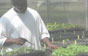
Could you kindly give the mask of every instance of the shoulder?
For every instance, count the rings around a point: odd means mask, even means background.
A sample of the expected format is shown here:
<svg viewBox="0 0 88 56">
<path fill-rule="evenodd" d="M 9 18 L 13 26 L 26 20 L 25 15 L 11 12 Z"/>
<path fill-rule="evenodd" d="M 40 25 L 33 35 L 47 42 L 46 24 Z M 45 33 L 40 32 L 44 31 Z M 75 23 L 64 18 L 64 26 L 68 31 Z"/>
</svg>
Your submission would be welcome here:
<svg viewBox="0 0 88 56">
<path fill-rule="evenodd" d="M 33 18 L 39 19 L 40 17 L 39 13 L 37 12 L 38 11 L 28 7 L 27 10 L 35 17 Z"/>
<path fill-rule="evenodd" d="M 13 17 L 14 11 L 12 7 L 10 10 L 9 10 L 1 16 L 0 20 L 3 20 L 1 19 L 5 20 L 7 18 L 11 18 L 12 15 Z"/>
<path fill-rule="evenodd" d="M 31 12 L 36 12 L 38 11 L 28 7 L 27 10 Z"/>
<path fill-rule="evenodd" d="M 12 7 L 10 10 L 9 10 L 0 17 L 0 22 L 4 22 L 8 20 L 10 17 L 11 19 L 12 14 L 13 16 L 13 11 L 14 11 Z"/>
<path fill-rule="evenodd" d="M 8 16 L 14 12 L 13 8 L 9 9 L 5 14 L 4 12 L 3 16 Z"/>
<path fill-rule="evenodd" d="M 36 12 L 38 11 L 28 7 L 27 10 L 34 15 L 38 15 L 40 13 Z"/>
</svg>

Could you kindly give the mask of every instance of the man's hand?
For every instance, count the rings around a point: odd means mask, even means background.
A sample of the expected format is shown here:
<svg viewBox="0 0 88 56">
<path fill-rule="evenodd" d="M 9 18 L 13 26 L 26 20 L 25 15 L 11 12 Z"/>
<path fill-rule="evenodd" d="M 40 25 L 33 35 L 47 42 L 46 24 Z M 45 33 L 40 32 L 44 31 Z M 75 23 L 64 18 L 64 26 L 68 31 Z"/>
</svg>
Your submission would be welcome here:
<svg viewBox="0 0 88 56">
<path fill-rule="evenodd" d="M 52 49 L 57 49 L 58 47 L 58 46 L 51 43 L 49 43 L 48 46 L 52 52 Z"/>
<path fill-rule="evenodd" d="M 25 39 L 18 37 L 20 38 L 12 39 L 14 38 L 9 38 L 5 41 L 4 45 L 12 45 L 13 44 L 22 45 L 27 41 Z"/>
<path fill-rule="evenodd" d="M 57 49 L 58 47 L 58 46 L 51 43 L 47 37 L 42 40 L 42 41 L 47 44 L 51 51 L 53 50 L 51 49 Z"/>
<path fill-rule="evenodd" d="M 22 45 L 26 42 L 25 39 L 21 38 L 16 38 L 18 39 L 14 39 L 14 43 L 18 45 Z"/>
</svg>

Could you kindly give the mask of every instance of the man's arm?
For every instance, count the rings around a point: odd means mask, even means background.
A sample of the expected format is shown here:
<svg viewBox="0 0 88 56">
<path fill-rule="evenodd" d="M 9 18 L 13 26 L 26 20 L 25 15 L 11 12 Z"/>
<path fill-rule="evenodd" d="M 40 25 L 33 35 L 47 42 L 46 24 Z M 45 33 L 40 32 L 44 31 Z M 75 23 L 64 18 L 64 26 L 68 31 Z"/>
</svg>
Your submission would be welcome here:
<svg viewBox="0 0 88 56">
<path fill-rule="evenodd" d="M 4 45 L 9 45 L 14 44 L 21 45 L 25 43 L 26 42 L 22 39 L 20 38 L 12 39 L 14 38 L 9 38 L 6 36 L 4 35 L 6 34 L 5 31 L 6 31 L 4 26 L 1 24 L 0 25 L 0 48 Z"/>
<path fill-rule="evenodd" d="M 4 45 L 10 45 L 12 44 L 23 45 L 25 42 L 26 41 L 20 38 L 12 39 L 14 38 L 9 38 L 5 41 Z"/>
<path fill-rule="evenodd" d="M 46 26 L 41 18 L 41 17 L 37 11 L 37 15 L 36 13 L 37 17 L 38 22 L 37 20 L 37 22 L 39 26 L 40 34 L 42 36 L 40 36 L 43 42 L 47 45 L 48 45 L 48 46 L 51 50 L 54 49 L 58 48 L 58 46 L 54 45 L 50 42 L 48 38 L 50 38 L 49 32 L 48 31 L 46 27 Z"/>
</svg>

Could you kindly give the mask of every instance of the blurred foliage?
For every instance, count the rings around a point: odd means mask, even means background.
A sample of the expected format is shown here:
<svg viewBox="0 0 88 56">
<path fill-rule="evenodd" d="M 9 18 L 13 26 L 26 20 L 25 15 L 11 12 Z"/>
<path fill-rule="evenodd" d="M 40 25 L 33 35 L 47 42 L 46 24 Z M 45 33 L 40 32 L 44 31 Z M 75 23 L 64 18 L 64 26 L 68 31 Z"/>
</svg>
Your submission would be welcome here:
<svg viewBox="0 0 88 56">
<path fill-rule="evenodd" d="M 71 24 L 63 24 L 65 23 L 61 24 L 57 24 L 56 22 L 54 23 L 50 23 L 46 24 L 46 26 L 49 31 L 54 30 L 60 30 L 65 29 L 78 28 L 86 28 L 84 27 L 79 25 Z"/>
<path fill-rule="evenodd" d="M 0 51 L 0 55 L 3 56 L 17 56 L 18 55 L 30 53 L 30 49 L 32 48 L 29 47 L 25 47 L 21 48 L 17 48 L 12 50 L 13 51 L 6 52 L 3 47 L 2 52 L 2 54 Z"/>
<path fill-rule="evenodd" d="M 88 46 L 82 45 L 70 45 L 66 48 L 60 47 L 58 49 L 54 50 L 53 49 L 52 56 L 75 56 L 79 53 L 86 52 L 88 52 Z"/>
</svg>

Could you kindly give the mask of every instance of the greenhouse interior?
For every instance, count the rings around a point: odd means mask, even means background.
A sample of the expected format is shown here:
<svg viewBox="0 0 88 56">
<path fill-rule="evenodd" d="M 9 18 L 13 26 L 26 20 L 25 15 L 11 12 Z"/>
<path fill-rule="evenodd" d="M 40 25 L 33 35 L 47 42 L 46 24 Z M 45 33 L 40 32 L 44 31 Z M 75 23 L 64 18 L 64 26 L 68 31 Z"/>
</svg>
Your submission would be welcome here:
<svg viewBox="0 0 88 56">
<path fill-rule="evenodd" d="M 28 6 L 29 7 L 33 9 L 37 10 L 45 24 L 47 29 L 48 29 L 50 36 L 49 40 L 54 44 L 58 46 L 58 48 L 57 49 L 53 49 L 51 53 L 50 49 L 47 47 L 48 46 L 41 41 L 41 50 L 34 50 L 30 48 L 32 47 L 27 47 L 16 49 L 12 50 L 14 51 L 8 52 L 4 51 L 3 52 L 4 48 L 3 46 L 0 51 L 0 56 L 88 56 L 88 0 L 27 0 Z M 11 8 L 13 7 L 11 1 L 12 0 L 0 0 L 0 17 L 5 13 Z"/>
</svg>

